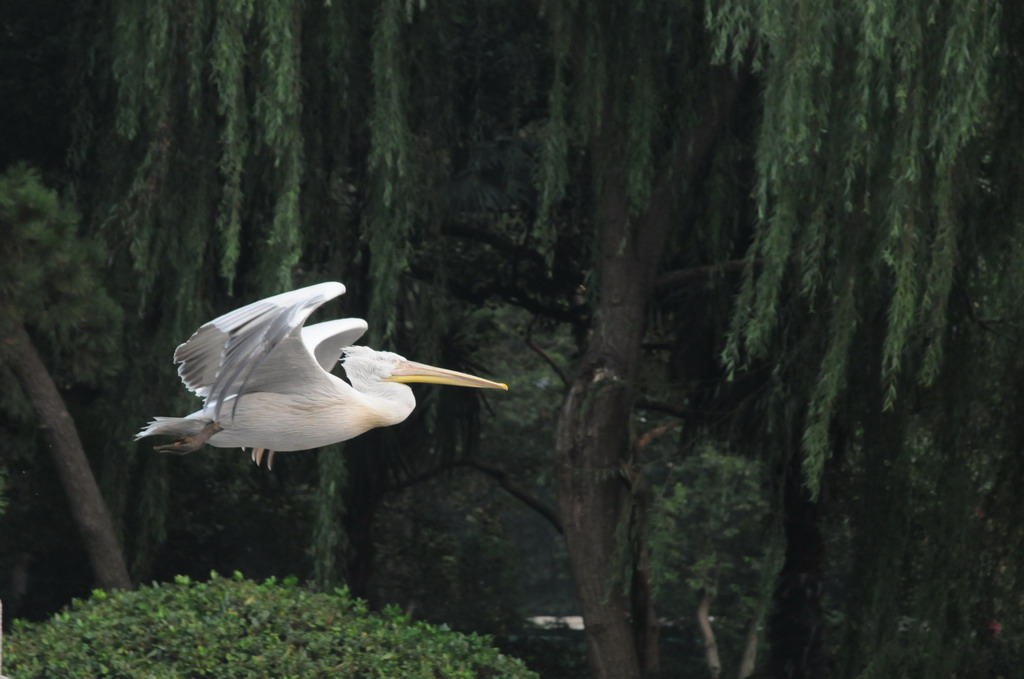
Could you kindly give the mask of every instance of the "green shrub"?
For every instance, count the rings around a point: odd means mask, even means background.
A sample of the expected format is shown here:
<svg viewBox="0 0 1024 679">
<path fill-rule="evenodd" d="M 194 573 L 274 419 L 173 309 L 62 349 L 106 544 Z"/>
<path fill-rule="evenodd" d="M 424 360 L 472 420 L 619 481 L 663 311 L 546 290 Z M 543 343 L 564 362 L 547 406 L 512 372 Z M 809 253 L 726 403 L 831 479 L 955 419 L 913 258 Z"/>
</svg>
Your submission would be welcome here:
<svg viewBox="0 0 1024 679">
<path fill-rule="evenodd" d="M 237 575 L 231 580 L 213 574 L 209 582 L 195 582 L 180 576 L 174 583 L 156 584 L 133 591 L 110 594 L 97 590 L 88 601 L 77 601 L 45 623 L 17 623 L 7 639 L 6 672 L 16 679 L 110 677 L 159 679 L 209 677 L 220 679 L 329 677 L 334 678 L 524 679 L 537 678 L 520 661 L 498 653 L 486 638 L 456 633 L 447 629 L 409 620 L 394 608 L 377 615 L 367 611 L 365 604 L 339 589 L 333 594 L 319 594 L 296 585 L 293 579 L 255 583 Z"/>
</svg>

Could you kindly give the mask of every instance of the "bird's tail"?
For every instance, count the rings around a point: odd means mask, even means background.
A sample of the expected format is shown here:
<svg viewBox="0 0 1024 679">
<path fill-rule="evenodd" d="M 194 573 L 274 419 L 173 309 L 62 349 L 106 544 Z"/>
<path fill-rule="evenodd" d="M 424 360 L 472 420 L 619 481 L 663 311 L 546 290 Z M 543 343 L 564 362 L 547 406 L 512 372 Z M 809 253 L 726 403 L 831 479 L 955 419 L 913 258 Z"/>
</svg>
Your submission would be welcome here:
<svg viewBox="0 0 1024 679">
<path fill-rule="evenodd" d="M 135 436 L 136 440 L 146 437 L 156 435 L 189 436 L 198 434 L 208 422 L 194 418 L 167 417 L 157 416 Z"/>
</svg>

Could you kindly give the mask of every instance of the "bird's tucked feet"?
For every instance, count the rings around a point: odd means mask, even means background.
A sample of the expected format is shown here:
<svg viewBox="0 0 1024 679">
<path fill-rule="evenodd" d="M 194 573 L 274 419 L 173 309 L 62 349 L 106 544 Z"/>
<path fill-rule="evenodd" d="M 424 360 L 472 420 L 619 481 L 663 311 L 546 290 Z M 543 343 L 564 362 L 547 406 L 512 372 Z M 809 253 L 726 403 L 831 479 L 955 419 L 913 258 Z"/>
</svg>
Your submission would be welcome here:
<svg viewBox="0 0 1024 679">
<path fill-rule="evenodd" d="M 224 429 L 216 422 L 210 422 L 201 430 L 196 434 L 182 437 L 171 444 L 153 447 L 157 452 L 181 455 L 193 452 L 201 447 L 213 436 Z"/>
<path fill-rule="evenodd" d="M 267 468 L 271 470 L 276 451 L 270 450 L 263 448 L 253 448 L 251 451 L 251 457 L 258 467 L 259 466 L 263 457 L 264 453 L 267 453 Z"/>
</svg>

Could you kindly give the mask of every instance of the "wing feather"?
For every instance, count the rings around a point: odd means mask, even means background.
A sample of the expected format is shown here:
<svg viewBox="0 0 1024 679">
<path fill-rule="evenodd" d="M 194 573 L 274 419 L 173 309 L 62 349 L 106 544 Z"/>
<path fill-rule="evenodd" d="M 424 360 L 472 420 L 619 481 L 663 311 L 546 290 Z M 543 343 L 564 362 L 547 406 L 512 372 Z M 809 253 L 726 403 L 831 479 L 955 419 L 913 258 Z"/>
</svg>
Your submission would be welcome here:
<svg viewBox="0 0 1024 679">
<path fill-rule="evenodd" d="M 258 301 L 223 315 L 203 325 L 191 338 L 176 349 L 174 359 L 179 365 L 179 375 L 187 388 L 205 399 L 204 409 L 213 409 L 214 420 L 219 419 L 221 405 L 233 396 L 241 397 L 247 390 L 266 387 L 269 381 L 287 376 L 289 382 L 304 379 L 324 379 L 325 374 L 302 342 L 300 329 L 310 314 L 327 301 L 344 293 L 345 289 L 341 283 L 327 282 L 292 291 Z M 264 367 L 276 368 L 264 375 Z M 232 399 L 237 405 L 238 398 Z"/>
<path fill-rule="evenodd" d="M 302 339 L 307 348 L 311 351 L 318 363 L 325 371 L 330 372 L 339 360 L 343 349 L 351 345 L 363 335 L 368 328 L 366 321 L 358 318 L 348 318 L 329 321 L 302 327 Z"/>
</svg>

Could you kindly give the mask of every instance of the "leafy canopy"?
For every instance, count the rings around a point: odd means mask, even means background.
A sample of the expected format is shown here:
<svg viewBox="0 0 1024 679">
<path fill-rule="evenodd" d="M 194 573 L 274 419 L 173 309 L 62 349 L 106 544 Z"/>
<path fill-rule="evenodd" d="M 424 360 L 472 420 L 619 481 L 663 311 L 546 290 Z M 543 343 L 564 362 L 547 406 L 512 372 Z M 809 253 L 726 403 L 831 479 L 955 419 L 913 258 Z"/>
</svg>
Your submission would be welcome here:
<svg viewBox="0 0 1024 679">
<path fill-rule="evenodd" d="M 131 678 L 212 677 L 238 679 L 249 677 L 371 677 L 528 679 L 536 676 L 516 660 L 500 654 L 482 637 L 458 634 L 442 627 L 412 622 L 393 607 L 378 615 L 368 613 L 365 603 L 351 598 L 344 589 L 325 595 L 297 586 L 293 578 L 255 583 L 237 573 L 230 580 L 213 573 L 209 582 L 196 582 L 180 575 L 174 583 L 158 584 L 112 595 L 97 590 L 89 600 L 77 602 L 45 623 L 17 623 L 8 646 L 9 673 L 20 678 L 60 676 L 69 679 L 102 676 Z"/>
<path fill-rule="evenodd" d="M 95 242 L 78 236 L 78 213 L 52 189 L 45 186 L 36 170 L 19 163 L 0 175 L 0 230 L 4 235 L 0 242 L 0 311 L 0 332 L 4 332 L 13 323 L 25 323 L 37 331 L 58 350 L 75 353 L 75 360 L 66 362 L 74 377 L 88 381 L 94 379 L 113 365 L 114 350 L 120 326 L 120 311 L 101 286 L 97 275 L 102 251 Z M 0 345 L 0 362 L 5 358 Z"/>
</svg>

